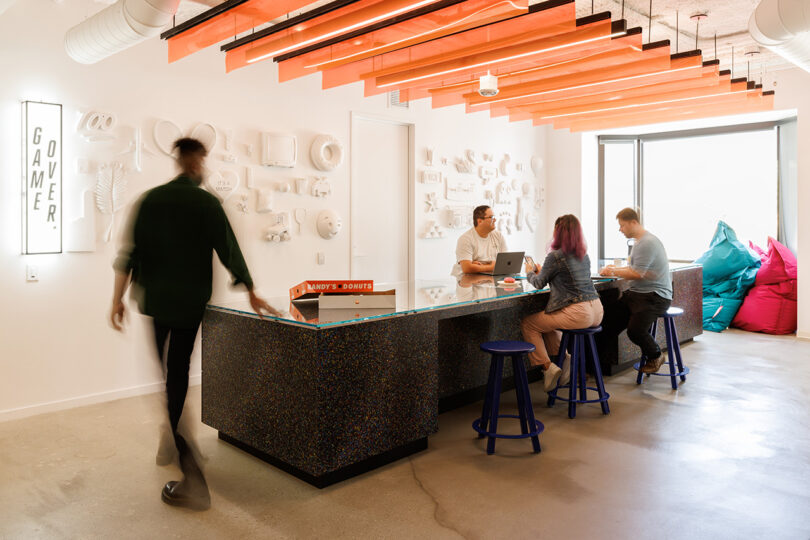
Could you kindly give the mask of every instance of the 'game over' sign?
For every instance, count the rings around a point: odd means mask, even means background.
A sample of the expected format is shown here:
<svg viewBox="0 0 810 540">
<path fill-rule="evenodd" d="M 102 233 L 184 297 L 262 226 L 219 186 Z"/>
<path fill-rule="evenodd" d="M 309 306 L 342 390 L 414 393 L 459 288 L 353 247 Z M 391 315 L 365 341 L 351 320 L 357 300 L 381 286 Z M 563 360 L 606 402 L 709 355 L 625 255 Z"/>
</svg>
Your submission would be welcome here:
<svg viewBox="0 0 810 540">
<path fill-rule="evenodd" d="M 62 253 L 62 105 L 27 101 L 22 103 L 23 109 L 24 162 L 23 173 L 23 200 L 22 254 Z"/>
</svg>

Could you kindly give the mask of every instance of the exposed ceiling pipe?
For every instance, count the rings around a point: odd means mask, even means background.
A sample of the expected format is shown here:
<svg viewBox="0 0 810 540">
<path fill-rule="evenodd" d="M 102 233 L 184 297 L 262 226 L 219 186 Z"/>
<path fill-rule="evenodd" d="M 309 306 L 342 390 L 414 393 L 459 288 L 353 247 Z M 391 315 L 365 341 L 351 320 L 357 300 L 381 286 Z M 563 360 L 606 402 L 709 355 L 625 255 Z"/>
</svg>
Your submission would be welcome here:
<svg viewBox="0 0 810 540">
<path fill-rule="evenodd" d="M 16 2 L 16 0 L 0 0 L 0 15 L 2 15 L 10 6 Z"/>
<path fill-rule="evenodd" d="M 158 35 L 164 27 L 170 23 L 179 6 L 180 0 L 120 0 L 68 30 L 65 37 L 65 47 L 69 56 L 79 63 L 92 64 L 154 36 Z"/>
<path fill-rule="evenodd" d="M 766 47 L 806 71 L 810 71 L 810 0 L 762 0 L 753 13 L 749 21 L 749 32 L 754 40 L 761 45 Z"/>
</svg>

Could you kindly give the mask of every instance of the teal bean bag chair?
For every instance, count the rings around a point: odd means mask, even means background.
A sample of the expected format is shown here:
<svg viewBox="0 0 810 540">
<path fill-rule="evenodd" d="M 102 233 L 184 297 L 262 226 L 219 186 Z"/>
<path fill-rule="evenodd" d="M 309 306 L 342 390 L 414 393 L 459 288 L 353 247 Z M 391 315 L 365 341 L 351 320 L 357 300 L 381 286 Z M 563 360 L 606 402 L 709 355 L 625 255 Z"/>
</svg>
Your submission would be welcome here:
<svg viewBox="0 0 810 540">
<path fill-rule="evenodd" d="M 720 332 L 728 327 L 741 305 L 745 296 L 754 283 L 761 264 L 760 257 L 751 251 L 738 240 L 734 230 L 723 221 L 719 221 L 708 250 L 694 262 L 703 264 L 703 329 L 711 331 Z"/>
</svg>

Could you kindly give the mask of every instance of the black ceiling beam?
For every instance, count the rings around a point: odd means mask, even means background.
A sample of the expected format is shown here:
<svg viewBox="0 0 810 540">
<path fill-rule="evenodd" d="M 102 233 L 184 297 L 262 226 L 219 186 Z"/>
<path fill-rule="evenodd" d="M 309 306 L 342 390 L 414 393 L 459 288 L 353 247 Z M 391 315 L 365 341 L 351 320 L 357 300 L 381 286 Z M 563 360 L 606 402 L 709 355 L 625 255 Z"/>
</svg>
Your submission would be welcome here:
<svg viewBox="0 0 810 540">
<path fill-rule="evenodd" d="M 250 0 L 227 0 L 222 3 L 178 25 L 174 26 L 160 35 L 161 39 L 168 39 L 190 29 L 245 3 Z"/>
</svg>

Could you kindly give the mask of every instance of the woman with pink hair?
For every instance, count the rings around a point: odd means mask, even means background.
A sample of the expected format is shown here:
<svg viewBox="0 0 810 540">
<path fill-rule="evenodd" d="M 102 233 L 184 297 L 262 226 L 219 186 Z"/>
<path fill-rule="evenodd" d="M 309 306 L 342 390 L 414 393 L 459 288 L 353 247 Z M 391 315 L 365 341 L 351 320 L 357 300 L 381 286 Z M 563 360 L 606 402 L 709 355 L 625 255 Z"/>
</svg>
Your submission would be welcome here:
<svg viewBox="0 0 810 540">
<path fill-rule="evenodd" d="M 570 358 L 567 354 L 562 369 L 552 362 L 549 355 L 558 355 L 562 329 L 580 329 L 599 325 L 603 317 L 603 307 L 591 279 L 589 258 L 580 222 L 574 215 L 568 214 L 557 218 L 550 250 L 541 267 L 531 267 L 527 262 L 526 269 L 527 279 L 537 289 L 550 285 L 550 296 L 544 311 L 530 315 L 523 319 L 521 328 L 524 339 L 535 346 L 536 350 L 528 355 L 531 365 L 542 365 L 544 370 L 544 387 L 547 392 L 553 390 L 559 380 L 561 385 L 568 382 Z"/>
</svg>

